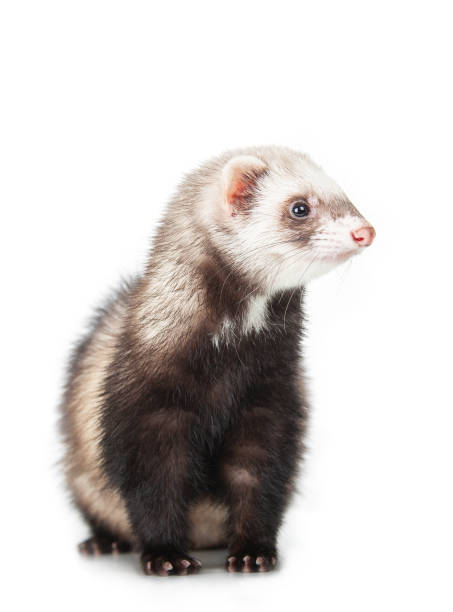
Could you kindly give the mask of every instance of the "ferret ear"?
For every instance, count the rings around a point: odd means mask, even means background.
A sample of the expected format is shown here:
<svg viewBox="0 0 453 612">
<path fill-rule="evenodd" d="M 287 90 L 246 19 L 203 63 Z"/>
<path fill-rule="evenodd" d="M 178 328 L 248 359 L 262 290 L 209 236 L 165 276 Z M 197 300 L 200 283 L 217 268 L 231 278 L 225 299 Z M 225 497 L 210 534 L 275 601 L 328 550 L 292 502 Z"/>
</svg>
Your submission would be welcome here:
<svg viewBox="0 0 453 612">
<path fill-rule="evenodd" d="M 255 156 L 241 155 L 233 158 L 227 162 L 222 171 L 224 201 L 229 215 L 234 215 L 242 211 L 247 210 L 256 185 L 257 179 L 266 172 L 267 168 L 266 164 L 261 160 Z"/>
</svg>

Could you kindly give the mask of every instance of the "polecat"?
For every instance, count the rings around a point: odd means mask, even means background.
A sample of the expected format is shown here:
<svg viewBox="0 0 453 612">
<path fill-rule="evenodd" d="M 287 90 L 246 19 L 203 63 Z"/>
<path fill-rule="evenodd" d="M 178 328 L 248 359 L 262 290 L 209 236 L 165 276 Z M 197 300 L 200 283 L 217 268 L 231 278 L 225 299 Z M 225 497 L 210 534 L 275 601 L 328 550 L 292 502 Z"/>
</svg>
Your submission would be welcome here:
<svg viewBox="0 0 453 612">
<path fill-rule="evenodd" d="M 99 313 L 89 334 L 75 351 L 63 403 L 63 418 L 67 449 L 65 460 L 67 481 L 74 500 L 92 529 L 91 537 L 79 546 L 86 555 L 140 550 L 144 573 L 158 575 L 185 574 L 197 571 L 201 564 L 187 553 L 191 549 L 228 546 L 227 570 L 248 572 L 272 570 L 277 561 L 276 537 L 294 484 L 308 412 L 299 348 L 303 329 L 302 303 L 305 283 L 372 244 L 375 232 L 336 184 L 304 154 L 275 146 L 230 151 L 204 164 L 182 182 L 158 229 L 144 274 L 120 290 Z"/>
</svg>

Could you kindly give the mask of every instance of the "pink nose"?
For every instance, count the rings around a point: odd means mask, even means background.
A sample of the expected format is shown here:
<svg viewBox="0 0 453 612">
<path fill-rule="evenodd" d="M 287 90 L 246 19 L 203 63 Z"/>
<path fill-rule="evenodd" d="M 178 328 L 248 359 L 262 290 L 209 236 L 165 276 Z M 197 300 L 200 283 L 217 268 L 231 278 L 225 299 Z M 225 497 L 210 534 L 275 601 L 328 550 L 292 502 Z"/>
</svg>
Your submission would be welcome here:
<svg viewBox="0 0 453 612">
<path fill-rule="evenodd" d="M 351 235 L 355 243 L 359 246 L 367 246 L 371 245 L 375 237 L 376 233 L 373 227 L 369 226 L 365 226 L 351 232 Z"/>
</svg>

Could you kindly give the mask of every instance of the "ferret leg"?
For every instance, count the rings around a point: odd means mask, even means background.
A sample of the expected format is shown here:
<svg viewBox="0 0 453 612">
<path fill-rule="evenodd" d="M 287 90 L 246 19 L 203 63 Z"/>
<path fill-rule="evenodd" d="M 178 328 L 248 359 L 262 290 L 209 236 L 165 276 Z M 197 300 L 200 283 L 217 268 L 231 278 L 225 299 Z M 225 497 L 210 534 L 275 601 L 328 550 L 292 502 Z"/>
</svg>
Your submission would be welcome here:
<svg viewBox="0 0 453 612">
<path fill-rule="evenodd" d="M 188 508 L 193 496 L 200 468 L 200 463 L 196 449 L 191 444 L 190 439 L 192 428 L 191 416 L 168 409 L 165 420 L 161 415 L 148 414 L 141 428 L 138 427 L 134 442 L 127 452 L 127 469 L 121 489 L 126 505 L 131 525 L 141 551 L 141 561 L 144 572 L 149 575 L 183 575 L 196 572 L 202 565 L 187 554 L 188 544 Z"/>
<path fill-rule="evenodd" d="M 292 488 L 291 484 L 296 470 L 299 447 L 299 429 L 297 421 L 292 423 L 280 415 L 276 418 L 275 409 L 259 407 L 246 409 L 241 422 L 226 444 L 221 466 L 222 475 L 230 508 L 229 537 L 229 554 L 226 565 L 228 571 L 257 572 L 269 571 L 274 568 L 277 562 L 277 554 L 276 541 L 283 514 Z"/>
<path fill-rule="evenodd" d="M 106 554 L 117 554 L 130 552 L 132 548 L 131 544 L 117 538 L 109 531 L 100 527 L 93 527 L 92 529 L 93 535 L 89 538 L 79 544 L 78 548 L 80 553 L 87 556 L 96 556 Z"/>
</svg>

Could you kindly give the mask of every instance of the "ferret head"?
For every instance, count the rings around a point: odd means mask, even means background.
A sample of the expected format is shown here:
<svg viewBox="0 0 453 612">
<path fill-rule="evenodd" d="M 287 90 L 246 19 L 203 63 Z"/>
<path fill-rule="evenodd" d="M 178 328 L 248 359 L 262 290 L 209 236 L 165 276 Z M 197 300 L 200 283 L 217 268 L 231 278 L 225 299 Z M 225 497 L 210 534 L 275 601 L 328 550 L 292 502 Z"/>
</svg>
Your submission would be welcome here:
<svg viewBox="0 0 453 612">
<path fill-rule="evenodd" d="M 370 246 L 375 236 L 375 231 L 368 221 L 362 216 L 335 182 L 331 179 L 307 155 L 276 147 L 246 150 L 225 160 L 216 176 L 216 184 L 209 194 L 209 228 L 213 240 L 246 275 L 252 275 L 270 290 L 280 290 L 302 285 Z"/>
</svg>

